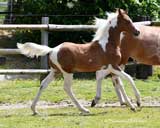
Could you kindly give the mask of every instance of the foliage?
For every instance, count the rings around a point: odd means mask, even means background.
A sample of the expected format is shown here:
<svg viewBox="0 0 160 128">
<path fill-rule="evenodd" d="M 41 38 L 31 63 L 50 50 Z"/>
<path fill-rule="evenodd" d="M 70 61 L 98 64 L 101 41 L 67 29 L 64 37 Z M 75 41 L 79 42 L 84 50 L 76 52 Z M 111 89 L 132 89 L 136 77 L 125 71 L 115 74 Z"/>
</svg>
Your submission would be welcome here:
<svg viewBox="0 0 160 128">
<path fill-rule="evenodd" d="M 114 11 L 116 7 L 117 8 L 121 8 L 129 10 L 129 14 L 134 20 L 139 20 L 139 18 L 137 19 L 137 16 L 142 16 L 140 17 L 141 19 L 143 15 L 149 17 L 153 19 L 157 19 L 160 18 L 160 1 L 158 0 L 119 0 L 113 2 L 112 0 L 79 0 L 16 0 L 15 2 L 15 6 L 13 11 L 17 14 L 26 14 L 29 16 L 25 17 L 15 17 L 14 23 L 18 23 L 23 24 L 23 23 L 30 24 L 34 24 L 41 23 L 41 16 L 50 16 L 50 23 L 57 24 L 91 24 L 95 16 L 106 18 L 106 11 Z M 70 41 L 77 42 L 90 41 L 92 38 L 93 33 L 89 32 L 53 32 L 55 33 L 50 32 L 50 46 L 54 46 L 64 41 Z M 22 42 L 27 41 L 31 41 L 40 42 L 40 32 L 34 31 L 35 32 L 31 31 L 26 32 L 26 31 L 19 36 L 17 36 L 17 40 Z M 37 15 L 33 17 L 34 14 L 38 14 L 38 17 Z M 27 36 L 26 38 L 26 34 L 27 32 Z"/>
<path fill-rule="evenodd" d="M 129 15 L 131 16 L 133 20 L 147 20 L 146 19 L 145 17 L 150 17 L 148 18 L 154 20 L 158 20 L 159 17 L 160 19 L 160 1 L 158 0 L 121 0 L 119 1 L 109 1 L 109 6 L 112 8 L 117 8 L 115 7 L 122 8 L 128 10 Z M 143 19 L 136 18 L 139 17 Z M 144 19 L 142 18 L 144 17 Z"/>
</svg>

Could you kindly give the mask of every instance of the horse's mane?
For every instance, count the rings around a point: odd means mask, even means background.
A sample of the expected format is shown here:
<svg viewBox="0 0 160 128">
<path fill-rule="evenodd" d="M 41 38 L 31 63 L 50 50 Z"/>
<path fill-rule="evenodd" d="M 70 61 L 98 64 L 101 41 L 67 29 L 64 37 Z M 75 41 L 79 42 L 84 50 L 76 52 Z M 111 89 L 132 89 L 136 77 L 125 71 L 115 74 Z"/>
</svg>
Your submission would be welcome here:
<svg viewBox="0 0 160 128">
<path fill-rule="evenodd" d="M 96 30 L 94 37 L 92 41 L 98 41 L 107 36 L 108 35 L 108 31 L 111 26 L 113 26 L 113 24 L 110 24 L 110 20 L 111 22 L 114 18 L 115 20 L 118 18 L 116 18 L 118 14 L 116 13 L 107 13 L 108 17 L 107 19 L 96 18 L 96 16 L 94 22 L 94 23 L 97 28 L 97 32 Z"/>
</svg>

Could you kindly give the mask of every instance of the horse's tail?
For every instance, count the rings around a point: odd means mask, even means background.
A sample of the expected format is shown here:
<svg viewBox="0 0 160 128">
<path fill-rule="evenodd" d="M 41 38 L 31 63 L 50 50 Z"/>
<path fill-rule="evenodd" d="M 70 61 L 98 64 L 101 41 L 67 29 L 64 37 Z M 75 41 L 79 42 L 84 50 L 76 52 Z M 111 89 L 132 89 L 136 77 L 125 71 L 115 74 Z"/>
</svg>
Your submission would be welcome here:
<svg viewBox="0 0 160 128">
<path fill-rule="evenodd" d="M 17 43 L 17 46 L 21 53 L 29 57 L 33 58 L 34 56 L 38 57 L 39 56 L 43 56 L 47 54 L 52 51 L 52 48 L 47 47 L 49 46 L 40 45 L 33 43 L 28 42 L 24 44 Z"/>
</svg>

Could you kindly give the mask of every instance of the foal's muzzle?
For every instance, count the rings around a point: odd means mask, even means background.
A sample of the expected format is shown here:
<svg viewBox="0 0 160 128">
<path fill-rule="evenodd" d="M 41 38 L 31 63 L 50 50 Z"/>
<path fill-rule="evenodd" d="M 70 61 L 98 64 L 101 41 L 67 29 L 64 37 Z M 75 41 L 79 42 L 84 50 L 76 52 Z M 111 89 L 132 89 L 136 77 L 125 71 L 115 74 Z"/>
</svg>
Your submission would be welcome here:
<svg viewBox="0 0 160 128">
<path fill-rule="evenodd" d="M 140 32 L 139 30 L 136 30 L 134 33 L 135 36 L 139 36 Z"/>
</svg>

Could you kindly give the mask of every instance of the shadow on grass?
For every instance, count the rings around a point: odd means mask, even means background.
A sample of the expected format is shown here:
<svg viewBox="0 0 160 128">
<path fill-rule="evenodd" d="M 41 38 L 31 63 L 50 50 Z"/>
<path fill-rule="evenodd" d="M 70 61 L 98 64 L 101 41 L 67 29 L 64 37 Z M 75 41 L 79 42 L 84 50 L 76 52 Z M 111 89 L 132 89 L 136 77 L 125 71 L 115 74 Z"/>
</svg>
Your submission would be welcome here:
<svg viewBox="0 0 160 128">
<path fill-rule="evenodd" d="M 105 111 L 105 112 L 91 113 L 58 113 L 50 114 L 47 116 L 93 116 L 104 115 L 108 113 L 108 112 Z"/>
</svg>

